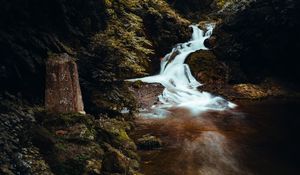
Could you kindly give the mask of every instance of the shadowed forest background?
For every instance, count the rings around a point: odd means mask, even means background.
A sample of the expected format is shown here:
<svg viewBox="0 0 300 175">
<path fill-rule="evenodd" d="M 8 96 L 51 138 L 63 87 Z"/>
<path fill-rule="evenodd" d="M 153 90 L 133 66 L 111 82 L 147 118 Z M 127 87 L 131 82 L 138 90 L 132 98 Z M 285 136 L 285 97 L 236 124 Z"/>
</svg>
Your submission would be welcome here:
<svg viewBox="0 0 300 175">
<path fill-rule="evenodd" d="M 161 58 L 171 51 L 174 45 L 188 41 L 192 34 L 189 24 L 203 25 L 202 21 L 215 22 L 216 26 L 211 37 L 204 43 L 209 50 L 200 50 L 190 54 L 185 62 L 190 66 L 193 76 L 204 85 L 201 89 L 234 101 L 245 100 L 251 103 L 268 99 L 280 100 L 285 99 L 298 101 L 299 95 L 299 49 L 300 14 L 299 1 L 293 0 L 42 0 L 0 0 L 0 170 L 0 174 L 56 174 L 60 175 L 93 174 L 140 174 L 141 170 L 141 160 L 136 137 L 142 137 L 134 122 L 143 97 L 137 97 L 135 91 L 141 91 L 148 86 L 140 82 L 130 83 L 123 80 L 159 73 Z M 85 114 L 77 113 L 64 113 L 45 109 L 46 69 L 48 60 L 68 57 L 78 66 L 78 74 Z M 291 149 L 284 157 L 292 163 L 292 172 L 299 172 L 294 164 L 299 163 L 296 137 L 299 120 L 294 113 L 285 113 L 278 117 L 278 121 L 284 120 L 286 126 L 277 126 L 288 133 Z M 299 102 L 290 102 L 294 109 L 298 107 Z M 276 152 L 287 147 L 281 147 L 273 152 Z M 125 108 L 128 112 L 124 113 Z"/>
</svg>

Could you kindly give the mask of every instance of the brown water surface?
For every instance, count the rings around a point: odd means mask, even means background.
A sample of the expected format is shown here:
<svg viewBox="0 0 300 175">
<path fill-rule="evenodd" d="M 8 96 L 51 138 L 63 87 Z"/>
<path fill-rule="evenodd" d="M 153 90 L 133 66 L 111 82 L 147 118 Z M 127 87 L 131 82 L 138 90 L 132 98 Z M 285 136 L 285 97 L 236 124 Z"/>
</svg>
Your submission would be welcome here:
<svg viewBox="0 0 300 175">
<path fill-rule="evenodd" d="M 140 118 L 136 120 L 137 128 L 133 137 L 138 138 L 145 134 L 151 134 L 160 137 L 164 144 L 161 149 L 149 151 L 139 151 L 142 159 L 142 172 L 146 175 L 241 175 L 245 174 L 272 175 L 289 175 L 300 174 L 299 163 L 299 141 L 298 128 L 300 125 L 300 121 L 298 112 L 300 105 L 299 101 L 283 100 L 265 100 L 267 101 L 247 102 L 238 102 L 239 107 L 235 110 L 224 112 L 208 112 L 199 116 L 190 116 L 188 111 L 181 109 L 173 110 L 171 116 L 163 119 L 150 119 Z"/>
</svg>

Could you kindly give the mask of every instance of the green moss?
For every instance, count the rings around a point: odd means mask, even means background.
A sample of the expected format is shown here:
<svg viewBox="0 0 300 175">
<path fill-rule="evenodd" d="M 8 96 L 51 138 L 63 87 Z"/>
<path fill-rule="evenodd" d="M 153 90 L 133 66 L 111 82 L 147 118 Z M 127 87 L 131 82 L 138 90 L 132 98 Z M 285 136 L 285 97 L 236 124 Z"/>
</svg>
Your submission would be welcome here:
<svg viewBox="0 0 300 175">
<path fill-rule="evenodd" d="M 136 81 L 130 84 L 135 88 L 141 88 L 144 83 L 140 80 Z"/>
<path fill-rule="evenodd" d="M 122 128 L 119 132 L 118 137 L 118 139 L 126 141 L 125 140 L 127 141 L 128 140 L 130 140 L 130 139 L 125 130 L 123 129 Z"/>
<path fill-rule="evenodd" d="M 37 114 L 38 119 L 41 120 L 42 125 L 43 125 L 47 127 L 56 126 L 64 126 L 66 127 L 71 126 L 77 123 L 83 123 L 89 126 L 93 124 L 93 116 L 89 115 L 86 115 L 78 113 L 65 113 L 67 114 L 53 113 L 46 112 L 44 113 Z"/>
<path fill-rule="evenodd" d="M 89 166 L 89 160 L 100 161 L 100 163 L 103 157 L 104 153 L 100 146 L 94 143 L 85 145 L 80 145 L 72 143 L 69 143 L 69 142 L 65 140 L 61 140 L 60 142 L 56 144 L 52 154 L 50 156 L 51 167 L 53 170 L 55 174 L 62 175 L 74 175 L 80 174 L 80 175 L 87 171 L 87 167 Z"/>
<path fill-rule="evenodd" d="M 122 78 L 127 77 L 131 77 L 134 75 L 145 75 L 146 70 L 149 66 L 149 56 L 153 54 L 152 45 L 150 41 L 145 37 L 143 26 L 143 22 L 142 18 L 131 11 L 135 8 L 141 4 L 137 1 L 120 1 L 106 1 L 107 7 L 108 7 L 106 11 L 108 19 L 108 23 L 107 27 L 105 31 L 97 34 L 92 37 L 92 41 L 94 49 L 105 49 L 107 59 L 114 60 L 116 65 L 114 68 L 116 73 L 118 77 Z"/>
<path fill-rule="evenodd" d="M 229 1 L 227 0 L 216 0 L 216 3 L 219 8 L 225 7 L 223 6 Z"/>
</svg>

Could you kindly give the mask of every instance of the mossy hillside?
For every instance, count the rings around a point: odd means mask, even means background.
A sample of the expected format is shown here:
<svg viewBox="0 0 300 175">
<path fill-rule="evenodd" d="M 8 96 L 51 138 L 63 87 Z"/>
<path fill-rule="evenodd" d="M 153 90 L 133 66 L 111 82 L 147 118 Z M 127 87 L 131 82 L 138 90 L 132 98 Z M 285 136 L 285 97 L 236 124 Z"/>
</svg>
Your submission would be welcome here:
<svg viewBox="0 0 300 175">
<path fill-rule="evenodd" d="M 112 62 L 114 63 L 113 71 L 118 78 L 128 78 L 132 76 L 138 76 L 145 75 L 149 62 L 149 56 L 153 54 L 152 45 L 150 41 L 145 38 L 145 34 L 143 28 L 143 22 L 142 18 L 134 13 L 133 12 L 138 6 L 139 3 L 136 1 L 105 1 L 106 8 L 107 26 L 103 32 L 95 34 L 92 38 L 92 46 L 94 50 L 102 51 L 105 55 L 104 56 Z"/>
<path fill-rule="evenodd" d="M 173 23 L 171 26 L 175 26 L 178 24 L 185 27 L 190 23 L 178 15 L 163 1 L 154 0 L 132 1 L 105 1 L 106 9 L 107 26 L 104 31 L 96 34 L 92 37 L 92 48 L 97 52 L 101 51 L 105 59 L 111 60 L 114 64 L 113 71 L 118 78 L 126 78 L 145 75 L 149 69 L 149 59 L 153 56 L 155 47 L 161 46 L 161 41 L 166 42 L 166 45 L 176 44 L 168 42 L 182 35 L 174 33 L 164 37 L 165 39 L 169 36 L 168 40 L 156 40 L 158 36 L 150 35 L 154 32 L 162 32 L 162 29 L 156 31 L 155 28 L 156 23 L 150 24 L 154 26 L 147 26 L 149 16 L 157 16 L 162 19 L 168 20 L 172 19 Z M 162 33 L 156 34 L 162 37 L 168 30 L 173 32 L 171 28 L 165 28 Z M 165 27 L 165 24 L 158 24 L 158 27 Z M 160 42 L 159 44 L 153 42 Z"/>
<path fill-rule="evenodd" d="M 103 1 L 105 12 L 104 10 L 106 24 L 104 29 L 96 33 L 90 37 L 90 42 L 88 50 L 89 53 L 78 53 L 79 60 L 78 61 L 82 87 L 83 99 L 85 104 L 85 108 L 88 113 L 97 114 L 101 113 L 113 116 L 119 115 L 120 111 L 126 107 L 130 110 L 134 110 L 135 106 L 135 100 L 129 91 L 126 83 L 120 82 L 125 79 L 145 76 L 154 68 L 150 60 L 154 58 L 154 53 L 160 52 L 160 50 L 167 50 L 161 53 L 165 54 L 175 43 L 186 41 L 189 37 L 188 21 L 182 18 L 172 10 L 166 2 L 157 0 L 129 1 L 122 0 L 116 1 L 111 1 L 107 0 Z M 159 17 L 158 23 L 150 17 Z M 156 66 L 160 66 L 158 62 Z"/>
<path fill-rule="evenodd" d="M 127 136 L 127 131 L 131 129 L 129 124 L 123 120 L 111 119 L 107 119 L 103 116 L 98 120 L 91 115 L 73 114 L 74 113 L 66 114 L 47 113 L 49 112 L 41 110 L 36 113 L 37 122 L 40 124 L 33 131 L 34 139 L 34 144 L 40 148 L 42 154 L 46 157 L 46 161 L 49 165 L 55 174 L 61 175 L 102 174 L 109 174 L 114 173 L 113 169 L 102 168 L 105 167 L 109 167 L 104 162 L 109 162 L 119 167 L 119 173 L 136 174 L 139 166 L 137 162 L 138 158 L 137 154 L 135 153 L 136 147 L 133 141 Z M 40 143 L 47 141 L 47 145 Z M 122 166 L 126 164 L 126 168 Z M 113 154 L 117 152 L 119 154 Z"/>
</svg>

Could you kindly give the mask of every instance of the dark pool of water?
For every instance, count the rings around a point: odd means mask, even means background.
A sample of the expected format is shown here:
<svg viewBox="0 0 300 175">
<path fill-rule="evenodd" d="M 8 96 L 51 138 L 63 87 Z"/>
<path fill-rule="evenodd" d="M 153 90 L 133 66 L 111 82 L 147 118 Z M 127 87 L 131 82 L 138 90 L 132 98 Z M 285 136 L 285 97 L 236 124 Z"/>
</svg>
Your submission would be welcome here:
<svg viewBox="0 0 300 175">
<path fill-rule="evenodd" d="M 147 151 L 139 151 L 142 159 L 142 172 L 146 175 L 239 175 L 247 174 L 268 175 L 289 175 L 300 174 L 299 141 L 299 134 L 300 120 L 299 116 L 300 102 L 295 100 L 264 100 L 266 101 L 246 102 L 238 102 L 239 107 L 233 111 L 221 112 L 209 112 L 196 117 L 192 117 L 188 115 L 187 111 L 181 110 L 174 110 L 172 116 L 164 119 L 138 119 L 134 138 L 138 138 L 145 134 L 151 134 L 160 137 L 164 144 L 163 148 L 157 150 Z"/>
</svg>

